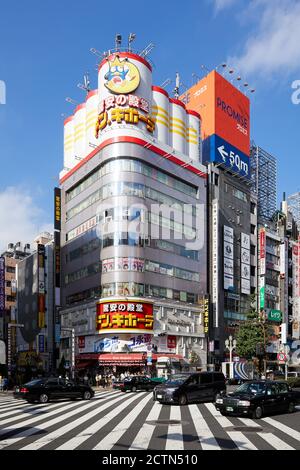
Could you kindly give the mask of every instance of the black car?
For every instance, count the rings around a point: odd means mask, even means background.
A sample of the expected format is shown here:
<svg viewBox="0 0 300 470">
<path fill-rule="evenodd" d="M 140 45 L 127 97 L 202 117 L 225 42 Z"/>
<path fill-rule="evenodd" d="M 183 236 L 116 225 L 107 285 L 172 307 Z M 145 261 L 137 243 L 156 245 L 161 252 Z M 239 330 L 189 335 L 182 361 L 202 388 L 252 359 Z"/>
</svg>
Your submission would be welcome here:
<svg viewBox="0 0 300 470">
<path fill-rule="evenodd" d="M 87 400 L 91 399 L 94 395 L 94 391 L 90 386 L 76 383 L 68 379 L 51 377 L 51 378 L 36 379 L 15 388 L 14 393 L 14 398 L 22 398 L 31 403 L 38 400 L 41 403 L 47 403 L 50 399 L 67 398 L 73 399 L 80 398 Z"/>
<path fill-rule="evenodd" d="M 157 385 L 158 384 L 157 379 L 152 379 L 146 376 L 128 376 L 130 377 L 126 377 L 120 385 L 119 389 L 123 392 L 129 391 L 134 392 L 138 390 L 152 391 Z"/>
<path fill-rule="evenodd" d="M 156 387 L 153 393 L 153 399 L 163 403 L 185 405 L 190 402 L 203 401 L 214 401 L 217 395 L 221 392 L 226 390 L 225 377 L 222 372 L 201 372 L 199 373 L 188 373 L 174 374 L 163 384 Z"/>
<path fill-rule="evenodd" d="M 215 407 L 224 415 L 236 415 L 234 416 L 246 415 L 256 419 L 260 418 L 265 414 L 276 412 L 293 412 L 296 404 L 300 403 L 300 392 L 292 391 L 287 382 L 283 381 L 278 381 L 258 380 L 256 381 L 248 381 L 239 386 L 235 391 L 228 394 L 222 394 L 217 397 L 215 403 Z"/>
</svg>

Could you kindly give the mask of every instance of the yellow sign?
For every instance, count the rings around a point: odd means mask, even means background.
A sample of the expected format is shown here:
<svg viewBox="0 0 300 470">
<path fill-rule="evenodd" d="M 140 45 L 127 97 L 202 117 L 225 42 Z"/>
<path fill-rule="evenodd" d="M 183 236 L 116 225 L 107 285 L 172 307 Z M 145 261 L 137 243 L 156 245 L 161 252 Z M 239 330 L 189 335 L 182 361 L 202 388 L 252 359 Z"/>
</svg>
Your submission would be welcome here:
<svg viewBox="0 0 300 470">
<path fill-rule="evenodd" d="M 124 122 L 128 124 L 136 124 L 140 121 L 144 122 L 148 131 L 153 133 L 155 127 L 155 123 L 152 118 L 148 115 L 143 115 L 137 110 L 133 108 L 116 108 L 111 111 L 110 119 L 106 110 L 99 114 L 96 124 L 95 135 L 98 139 L 99 132 L 107 126 L 112 124 L 112 122 L 120 123 Z"/>
<path fill-rule="evenodd" d="M 119 94 L 125 94 L 130 93 L 138 88 L 140 81 L 140 74 L 138 68 L 126 58 L 122 62 L 116 54 L 113 61 L 108 61 L 109 69 L 104 77 L 106 81 L 105 85 L 107 89 L 114 93 Z"/>
</svg>

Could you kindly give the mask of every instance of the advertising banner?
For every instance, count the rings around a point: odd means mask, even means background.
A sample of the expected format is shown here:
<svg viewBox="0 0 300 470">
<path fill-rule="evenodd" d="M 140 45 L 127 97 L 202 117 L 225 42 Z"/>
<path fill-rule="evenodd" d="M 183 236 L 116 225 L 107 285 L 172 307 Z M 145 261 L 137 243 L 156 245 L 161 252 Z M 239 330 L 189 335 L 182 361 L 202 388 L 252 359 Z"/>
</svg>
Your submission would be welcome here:
<svg viewBox="0 0 300 470">
<path fill-rule="evenodd" d="M 193 109 L 201 114 L 202 124 L 201 124 L 203 140 L 215 134 L 235 147 L 249 157 L 250 147 L 250 99 L 216 71 L 213 71 L 205 77 L 187 91 L 181 98 L 186 104 L 188 108 Z"/>
<path fill-rule="evenodd" d="M 224 225 L 224 255 L 223 259 L 224 273 L 223 283 L 224 281 L 224 290 L 234 290 L 234 264 L 233 259 L 234 251 L 234 232 L 232 228 Z"/>
<path fill-rule="evenodd" d="M 61 229 L 61 189 L 56 187 L 54 189 L 54 230 L 60 231 Z"/>
<path fill-rule="evenodd" d="M 41 244 L 38 244 L 38 324 L 39 328 L 45 328 L 45 246 Z"/>
<path fill-rule="evenodd" d="M 218 328 L 219 322 L 219 316 L 218 318 L 219 310 L 219 249 L 219 207 L 218 200 L 214 200 L 212 203 L 212 285 L 212 300 L 213 318 L 214 326 Z"/>
<path fill-rule="evenodd" d="M 4 312 L 5 308 L 5 261 L 4 257 L 0 257 L 0 315 Z"/>
<path fill-rule="evenodd" d="M 241 232 L 241 293 L 243 294 L 250 295 L 251 291 L 251 285 L 250 281 L 251 277 L 250 262 L 250 235 Z"/>
<path fill-rule="evenodd" d="M 154 320 L 153 313 L 153 302 L 150 302 L 143 299 L 121 300 L 109 299 L 111 300 L 102 300 L 97 304 L 96 317 L 96 329 L 99 333 L 106 332 L 114 333 L 143 332 L 152 332 Z"/>
<path fill-rule="evenodd" d="M 43 335 L 38 335 L 38 349 L 40 353 L 44 353 L 45 351 L 45 336 Z"/>
<path fill-rule="evenodd" d="M 266 234 L 265 229 L 260 229 L 259 236 L 259 258 L 260 270 L 260 274 L 261 276 L 265 275 L 266 271 Z"/>
</svg>

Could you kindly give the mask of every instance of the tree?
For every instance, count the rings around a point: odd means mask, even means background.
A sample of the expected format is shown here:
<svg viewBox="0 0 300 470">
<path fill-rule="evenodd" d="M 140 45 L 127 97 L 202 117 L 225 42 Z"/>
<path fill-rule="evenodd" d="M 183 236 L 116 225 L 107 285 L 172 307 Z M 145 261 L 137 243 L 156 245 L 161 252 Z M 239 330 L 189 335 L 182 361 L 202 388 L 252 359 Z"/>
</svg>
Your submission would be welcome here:
<svg viewBox="0 0 300 470">
<path fill-rule="evenodd" d="M 256 311 L 255 306 L 255 302 L 251 302 L 252 309 L 247 315 L 247 320 L 241 324 L 236 338 L 237 344 L 236 351 L 238 355 L 247 359 L 251 359 L 257 356 L 257 348 L 260 344 L 262 346 L 263 354 L 265 354 L 265 350 L 268 334 L 267 328 L 265 322 L 264 315 Z"/>
</svg>

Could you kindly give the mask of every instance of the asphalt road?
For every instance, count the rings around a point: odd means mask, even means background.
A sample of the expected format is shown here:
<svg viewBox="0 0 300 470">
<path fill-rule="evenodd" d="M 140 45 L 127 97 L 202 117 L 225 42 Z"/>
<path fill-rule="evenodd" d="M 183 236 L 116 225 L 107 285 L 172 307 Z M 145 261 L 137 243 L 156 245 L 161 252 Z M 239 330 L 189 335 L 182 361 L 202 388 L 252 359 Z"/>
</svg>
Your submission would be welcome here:
<svg viewBox="0 0 300 470">
<path fill-rule="evenodd" d="M 191 404 L 185 407 L 162 405 L 152 400 L 152 392 L 125 393 L 113 390 L 99 390 L 91 401 L 74 401 L 64 400 L 41 404 L 29 404 L 21 400 L 14 399 L 11 394 L 0 393 L 0 449 L 15 450 L 54 450 L 58 449 L 95 450 L 189 450 L 275 450 L 300 450 L 300 406 L 294 414 L 273 415 L 256 421 L 246 418 L 224 417 L 217 411 L 212 403 Z"/>
</svg>

